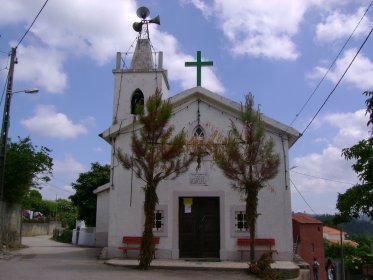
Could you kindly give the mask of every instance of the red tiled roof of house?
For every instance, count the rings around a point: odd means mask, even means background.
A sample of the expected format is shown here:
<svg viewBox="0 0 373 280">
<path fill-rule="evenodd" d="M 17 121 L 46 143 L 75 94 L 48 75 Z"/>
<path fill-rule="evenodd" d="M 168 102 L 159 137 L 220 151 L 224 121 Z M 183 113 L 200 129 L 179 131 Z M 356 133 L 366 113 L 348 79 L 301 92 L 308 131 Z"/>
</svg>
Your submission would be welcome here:
<svg viewBox="0 0 373 280">
<path fill-rule="evenodd" d="M 332 228 L 328 226 L 323 226 L 323 232 L 334 235 L 338 235 L 340 234 L 340 230 L 338 229 Z M 343 234 L 346 234 L 346 232 L 342 231 Z"/>
<path fill-rule="evenodd" d="M 307 214 L 303 213 L 293 213 L 292 215 L 292 219 L 297 222 L 299 223 L 306 224 L 322 224 L 322 222 Z"/>
<path fill-rule="evenodd" d="M 346 244 L 347 244 L 353 247 L 357 247 L 359 244 L 357 242 L 350 240 L 343 240 L 343 243 Z M 330 243 L 333 244 L 338 244 L 339 246 L 340 242 L 339 240 L 326 240 Z"/>
</svg>

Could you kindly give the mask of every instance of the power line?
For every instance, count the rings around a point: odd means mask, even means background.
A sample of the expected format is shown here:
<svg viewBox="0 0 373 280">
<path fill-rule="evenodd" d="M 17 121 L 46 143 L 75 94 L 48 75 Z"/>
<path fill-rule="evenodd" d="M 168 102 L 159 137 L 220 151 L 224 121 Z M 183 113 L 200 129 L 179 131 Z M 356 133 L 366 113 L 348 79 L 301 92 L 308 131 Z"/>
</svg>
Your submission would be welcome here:
<svg viewBox="0 0 373 280">
<path fill-rule="evenodd" d="M 369 38 L 373 30 L 373 27 L 371 30 L 360 47 L 342 75 L 334 87 L 325 100 L 313 117 L 301 134 L 304 135 L 304 134 L 308 128 L 312 123 L 324 106 L 336 89 L 353 63 L 363 47 Z"/>
<path fill-rule="evenodd" d="M 46 0 L 46 1 L 38 13 L 35 17 L 33 21 L 27 30 L 22 37 L 18 43 L 15 48 L 17 48 L 21 43 L 32 27 L 36 20 L 39 16 L 49 0 Z"/>
<path fill-rule="evenodd" d="M 313 178 L 318 179 L 324 180 L 327 181 L 335 182 L 343 184 L 351 185 L 355 185 L 355 184 L 350 182 L 340 181 L 338 180 L 325 178 L 319 177 L 316 176 L 303 173 L 294 171 L 292 169 L 292 172 L 297 174 Z"/>
<path fill-rule="evenodd" d="M 51 183 L 48 183 L 44 184 L 44 187 L 51 187 L 56 189 L 70 194 L 75 194 L 73 193 L 75 192 L 64 189 L 61 188 L 53 185 Z"/>
<path fill-rule="evenodd" d="M 7 85 L 5 81 L 3 90 L 0 101 L 0 105 L 1 105 L 6 91 L 6 87 Z M 6 80 L 8 80 L 9 72 L 8 72 Z M 8 65 L 5 67 L 8 68 Z"/>
<path fill-rule="evenodd" d="M 331 68 L 332 68 L 350 40 L 363 19 L 366 15 L 373 3 L 373 1 L 372 0 L 370 4 L 360 19 L 350 35 L 335 58 L 315 88 L 307 100 L 301 108 L 299 112 L 297 113 L 292 121 L 288 126 L 286 130 L 286 133 L 288 130 L 293 124 L 308 104 L 311 99 L 319 88 L 322 83 L 331 70 Z"/>
<path fill-rule="evenodd" d="M 301 197 L 303 200 L 314 214 L 316 214 L 316 213 L 310 205 L 306 200 L 302 194 L 298 189 L 292 180 L 290 179 L 291 184 L 293 185 L 295 189 Z"/>
</svg>

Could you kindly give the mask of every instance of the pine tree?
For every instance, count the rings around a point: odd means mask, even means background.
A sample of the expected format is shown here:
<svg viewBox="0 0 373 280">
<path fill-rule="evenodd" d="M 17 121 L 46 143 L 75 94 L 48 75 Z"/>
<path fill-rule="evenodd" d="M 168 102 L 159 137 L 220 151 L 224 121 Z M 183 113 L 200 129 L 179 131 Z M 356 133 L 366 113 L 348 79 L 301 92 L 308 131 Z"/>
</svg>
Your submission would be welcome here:
<svg viewBox="0 0 373 280">
<path fill-rule="evenodd" d="M 258 215 L 257 211 L 258 203 L 258 194 L 261 189 L 266 186 L 266 182 L 275 177 L 278 171 L 279 161 L 279 156 L 273 152 L 274 142 L 265 136 L 264 124 L 261 118 L 260 112 L 253 109 L 254 103 L 253 96 L 250 94 L 246 96 L 246 103 L 241 109 L 241 119 L 243 126 L 242 134 L 239 130 L 236 125 L 232 122 L 228 136 L 223 137 L 221 145 L 214 145 L 213 151 L 214 159 L 217 165 L 223 172 L 226 177 L 231 180 L 231 187 L 241 193 L 246 203 L 246 220 L 249 228 L 251 241 L 250 254 L 250 260 L 252 264 L 255 259 L 255 238 L 256 222 Z"/>
<path fill-rule="evenodd" d="M 141 269 L 148 269 L 152 260 L 154 248 L 153 239 L 153 232 L 154 214 L 156 206 L 158 202 L 157 189 L 160 182 L 166 178 L 173 179 L 186 172 L 194 157 L 192 154 L 187 152 L 187 144 L 186 133 L 182 131 L 174 135 L 174 127 L 168 125 L 172 112 L 172 106 L 170 102 L 162 100 L 162 95 L 157 89 L 155 94 L 149 97 L 146 103 L 146 113 L 143 107 L 139 107 L 136 109 L 139 116 L 139 120 L 141 127 L 138 133 L 133 133 L 131 146 L 133 155 L 123 153 L 120 149 L 117 152 L 117 156 L 123 167 L 128 170 L 132 169 L 136 176 L 145 182 L 143 189 L 145 194 L 144 208 L 145 218 L 144 230 L 143 232 L 139 265 Z"/>
</svg>

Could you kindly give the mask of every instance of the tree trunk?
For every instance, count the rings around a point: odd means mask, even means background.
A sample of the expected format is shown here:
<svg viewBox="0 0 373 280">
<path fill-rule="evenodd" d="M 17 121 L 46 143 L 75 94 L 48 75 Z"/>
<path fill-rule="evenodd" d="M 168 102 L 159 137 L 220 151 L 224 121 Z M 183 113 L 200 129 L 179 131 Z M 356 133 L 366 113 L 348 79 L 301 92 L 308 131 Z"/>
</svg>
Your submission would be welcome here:
<svg viewBox="0 0 373 280">
<path fill-rule="evenodd" d="M 254 262 L 256 257 L 255 254 L 255 243 L 256 221 L 257 217 L 258 195 L 258 190 L 256 190 L 248 192 L 246 200 L 246 215 L 247 223 L 249 227 L 250 235 L 250 262 L 252 263 Z"/>
<path fill-rule="evenodd" d="M 144 270 L 148 269 L 153 258 L 154 246 L 153 239 L 153 235 L 154 213 L 156 205 L 158 202 L 158 198 L 156 192 L 156 186 L 147 185 L 145 189 L 145 198 L 144 205 L 145 221 L 143 234 L 142 239 L 140 255 L 139 264 L 140 269 Z"/>
</svg>

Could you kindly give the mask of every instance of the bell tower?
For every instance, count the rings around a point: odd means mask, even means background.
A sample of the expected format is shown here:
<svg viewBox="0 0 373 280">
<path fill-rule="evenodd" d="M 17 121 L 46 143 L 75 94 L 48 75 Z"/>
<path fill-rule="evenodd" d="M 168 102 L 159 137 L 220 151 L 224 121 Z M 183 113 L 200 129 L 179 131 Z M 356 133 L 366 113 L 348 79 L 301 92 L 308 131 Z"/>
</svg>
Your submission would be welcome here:
<svg viewBox="0 0 373 280">
<path fill-rule="evenodd" d="M 132 122 L 136 113 L 136 105 L 145 103 L 149 96 L 153 95 L 157 89 L 163 94 L 163 98 L 167 98 L 169 87 L 167 75 L 167 70 L 163 69 L 163 52 L 152 52 L 152 49 L 149 34 L 149 24 L 160 24 L 160 17 L 158 16 L 152 19 L 146 19 L 149 15 L 149 10 L 145 7 L 141 7 L 137 10 L 137 14 L 142 20 L 133 24 L 133 28 L 138 34 L 136 45 L 129 68 L 126 68 L 121 62 L 126 60 L 126 54 L 118 52 L 116 59 L 116 67 L 113 71 L 114 77 L 114 87 L 113 124 L 118 124 L 125 125 Z"/>
</svg>

